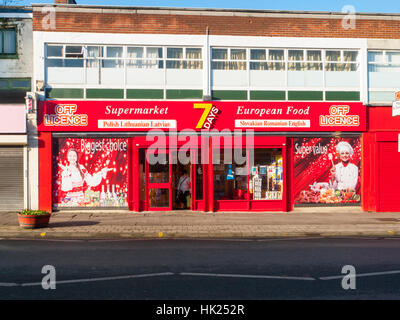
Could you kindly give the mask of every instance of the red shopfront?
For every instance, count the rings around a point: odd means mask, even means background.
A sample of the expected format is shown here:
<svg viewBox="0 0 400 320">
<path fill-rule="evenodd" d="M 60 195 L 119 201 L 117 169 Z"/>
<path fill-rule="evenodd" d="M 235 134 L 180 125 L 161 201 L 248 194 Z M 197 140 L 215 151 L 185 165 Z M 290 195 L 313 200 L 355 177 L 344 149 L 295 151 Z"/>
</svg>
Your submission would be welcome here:
<svg viewBox="0 0 400 320">
<path fill-rule="evenodd" d="M 330 144 L 339 133 L 360 134 L 365 128 L 365 108 L 361 103 L 271 102 L 217 102 L 163 101 L 46 101 L 38 105 L 39 155 L 39 205 L 41 209 L 48 210 L 70 207 L 113 208 L 117 207 L 134 211 L 167 211 L 177 209 L 177 185 L 182 172 L 187 171 L 190 181 L 190 195 L 186 204 L 189 209 L 195 211 L 292 211 L 297 192 L 295 171 L 296 151 L 300 144 L 302 150 L 308 150 L 307 143 L 318 143 L 314 150 L 325 150 L 321 157 L 326 163 L 328 149 L 321 148 L 324 137 L 331 136 Z M 302 177 L 302 183 L 308 183 L 307 177 Z"/>
<path fill-rule="evenodd" d="M 400 212 L 400 202 L 398 199 L 400 192 L 400 145 L 399 140 L 400 136 L 400 116 L 392 117 L 392 107 L 378 107 L 368 106 L 368 132 L 363 135 L 363 148 L 364 152 L 363 163 L 364 170 L 363 183 L 364 192 L 362 206 L 364 211 L 391 212 Z"/>
</svg>

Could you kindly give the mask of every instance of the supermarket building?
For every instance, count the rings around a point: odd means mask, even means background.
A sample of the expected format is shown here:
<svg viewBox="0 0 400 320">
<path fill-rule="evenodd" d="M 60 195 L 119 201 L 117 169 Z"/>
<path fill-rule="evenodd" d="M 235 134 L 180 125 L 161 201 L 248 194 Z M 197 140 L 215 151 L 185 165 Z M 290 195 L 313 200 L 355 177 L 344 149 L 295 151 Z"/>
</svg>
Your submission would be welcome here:
<svg viewBox="0 0 400 320">
<path fill-rule="evenodd" d="M 34 80 L 41 99 L 37 103 L 39 209 L 60 210 L 67 208 L 120 208 L 137 212 L 186 208 L 196 211 L 291 211 L 296 206 L 333 206 L 360 205 L 366 211 L 395 211 L 400 209 L 396 198 L 400 188 L 399 148 L 400 118 L 392 116 L 392 105 L 400 85 L 400 14 L 356 14 L 354 28 L 343 23 L 348 17 L 342 13 L 203 9 L 111 7 L 68 4 L 33 5 Z"/>
</svg>

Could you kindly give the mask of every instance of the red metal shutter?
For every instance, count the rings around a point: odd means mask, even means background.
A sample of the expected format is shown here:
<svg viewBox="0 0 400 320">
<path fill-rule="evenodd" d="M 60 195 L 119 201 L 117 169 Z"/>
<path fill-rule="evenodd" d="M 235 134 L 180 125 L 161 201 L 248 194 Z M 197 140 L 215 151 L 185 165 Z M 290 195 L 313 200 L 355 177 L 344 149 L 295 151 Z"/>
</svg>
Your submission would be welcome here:
<svg viewBox="0 0 400 320">
<path fill-rule="evenodd" d="M 392 211 L 390 212 L 400 211 L 400 202 L 399 198 L 400 192 L 400 154 L 398 151 L 398 142 L 379 142 L 379 166 L 377 174 L 378 174 L 379 205 L 378 210 L 385 212 Z"/>
</svg>

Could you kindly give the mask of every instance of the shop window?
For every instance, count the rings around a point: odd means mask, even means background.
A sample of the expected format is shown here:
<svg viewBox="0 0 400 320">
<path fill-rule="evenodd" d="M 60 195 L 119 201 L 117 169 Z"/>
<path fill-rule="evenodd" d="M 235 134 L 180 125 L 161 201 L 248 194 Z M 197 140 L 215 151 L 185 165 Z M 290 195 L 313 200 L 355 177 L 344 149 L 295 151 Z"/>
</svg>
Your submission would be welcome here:
<svg viewBox="0 0 400 320">
<path fill-rule="evenodd" d="M 53 140 L 53 203 L 56 208 L 67 207 L 74 207 L 78 208 L 85 207 L 127 207 L 128 181 L 128 143 L 127 139 L 112 138 L 94 139 L 74 138 L 57 138 Z"/>
<path fill-rule="evenodd" d="M 155 188 L 150 188 L 149 191 L 149 207 L 152 208 L 166 208 L 170 206 L 170 204 L 169 189 Z"/>
<path fill-rule="evenodd" d="M 213 176 L 214 200 L 247 200 L 248 184 L 247 185 L 248 178 L 248 169 L 246 163 L 242 164 L 235 158 L 234 149 L 228 150 L 221 150 L 219 163 L 213 165 Z M 241 158 L 246 160 L 246 152 L 244 149 L 241 153 Z M 216 149 L 213 154 L 217 154 Z"/>
<path fill-rule="evenodd" d="M 203 200 L 203 165 L 201 164 L 195 164 L 195 184 L 196 182 L 195 190 L 196 194 L 195 195 L 195 199 L 198 200 Z"/>
<path fill-rule="evenodd" d="M 169 181 L 169 165 L 168 163 L 162 164 L 163 163 L 158 163 L 156 164 L 149 164 L 149 183 L 168 183 Z"/>
<path fill-rule="evenodd" d="M 16 29 L 12 28 L 8 29 L 0 29 L 0 56 L 5 55 L 16 54 Z"/>
<path fill-rule="evenodd" d="M 258 149 L 258 148 L 254 150 L 254 164 L 251 168 L 250 175 L 249 189 L 251 200 L 281 200 L 283 192 L 283 172 L 282 149 Z"/>
<path fill-rule="evenodd" d="M 293 162 L 293 174 L 294 178 L 293 182 L 294 200 L 294 205 L 313 204 L 340 204 L 359 203 L 361 199 L 361 161 L 362 149 L 360 137 L 349 137 L 345 138 L 341 137 L 321 137 L 305 138 L 293 138 L 294 155 Z"/>
</svg>

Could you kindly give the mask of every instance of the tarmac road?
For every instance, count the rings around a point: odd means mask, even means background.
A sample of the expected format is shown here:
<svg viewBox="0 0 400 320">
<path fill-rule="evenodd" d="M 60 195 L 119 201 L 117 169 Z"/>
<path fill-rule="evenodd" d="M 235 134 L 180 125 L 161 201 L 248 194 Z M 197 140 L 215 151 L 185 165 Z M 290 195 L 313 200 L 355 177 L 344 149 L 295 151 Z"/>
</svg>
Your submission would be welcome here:
<svg viewBox="0 0 400 320">
<path fill-rule="evenodd" d="M 168 300 L 198 300 L 331 299 L 400 299 L 400 239 L 360 239 L 321 238 L 317 239 L 187 240 L 118 240 L 112 241 L 64 240 L 0 240 L 0 300 L 24 299 L 31 300 L 51 299 L 86 300 L 98 299 Z M 346 265 L 354 266 L 357 273 L 354 290 L 343 290 L 342 285 L 343 279 L 342 268 Z M 56 289 L 42 289 L 42 278 L 47 275 L 41 273 L 44 265 L 55 266 Z"/>
</svg>

